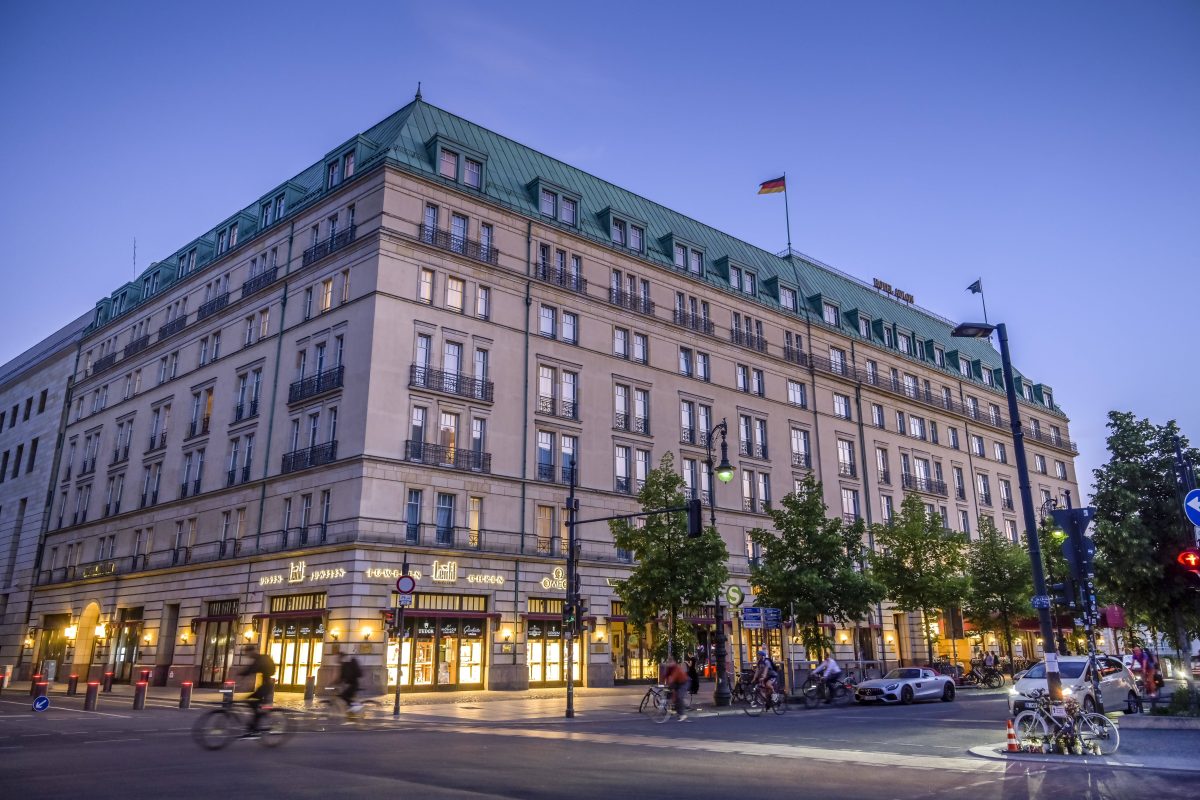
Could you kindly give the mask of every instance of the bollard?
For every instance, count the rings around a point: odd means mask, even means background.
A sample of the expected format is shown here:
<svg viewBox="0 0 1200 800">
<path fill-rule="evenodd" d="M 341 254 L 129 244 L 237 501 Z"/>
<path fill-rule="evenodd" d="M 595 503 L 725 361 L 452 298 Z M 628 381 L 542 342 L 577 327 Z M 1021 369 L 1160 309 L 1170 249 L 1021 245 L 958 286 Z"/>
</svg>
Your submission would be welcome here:
<svg viewBox="0 0 1200 800">
<path fill-rule="evenodd" d="M 148 684 L 146 681 L 138 681 L 135 685 L 133 700 L 133 710 L 144 710 Z"/>
<path fill-rule="evenodd" d="M 190 708 L 193 683 L 189 681 L 181 682 L 180 691 L 179 708 L 185 710 Z"/>
<path fill-rule="evenodd" d="M 235 683 L 234 681 L 225 681 L 220 693 L 222 697 L 221 704 L 224 707 L 231 707 L 233 704 L 233 698 Z"/>
<path fill-rule="evenodd" d="M 140 670 L 140 680 L 148 684 L 150 680 L 151 670 L 144 668 Z"/>
<path fill-rule="evenodd" d="M 88 711 L 92 711 L 96 710 L 97 705 L 99 688 L 100 684 L 96 681 L 88 681 L 86 687 L 84 705 L 83 710 Z"/>
<path fill-rule="evenodd" d="M 77 694 L 78 674 L 71 674 L 68 678 L 67 690 L 66 692 L 67 696 L 76 696 Z"/>
<path fill-rule="evenodd" d="M 36 683 L 35 687 L 34 698 L 47 696 L 48 688 L 48 682 L 44 681 Z"/>
<path fill-rule="evenodd" d="M 43 676 L 40 674 L 35 674 L 32 676 L 29 693 L 30 697 L 36 696 L 37 683 L 41 681 Z"/>
<path fill-rule="evenodd" d="M 103 673 L 103 691 L 106 693 L 111 693 L 113 684 L 114 674 L 112 671 Z"/>
<path fill-rule="evenodd" d="M 316 677 L 311 675 L 306 679 L 305 686 L 304 702 L 306 707 L 310 707 L 314 704 L 315 700 Z"/>
</svg>

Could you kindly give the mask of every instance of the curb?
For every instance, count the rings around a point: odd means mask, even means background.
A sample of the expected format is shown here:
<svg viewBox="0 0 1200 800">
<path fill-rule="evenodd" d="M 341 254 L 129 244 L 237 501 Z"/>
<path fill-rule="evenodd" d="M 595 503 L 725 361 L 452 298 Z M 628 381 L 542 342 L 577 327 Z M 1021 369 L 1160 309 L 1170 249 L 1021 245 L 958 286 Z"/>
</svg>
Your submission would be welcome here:
<svg viewBox="0 0 1200 800">
<path fill-rule="evenodd" d="M 1135 769 L 1178 772 L 1192 774 L 1200 774 L 1200 766 L 1194 767 L 1155 764 L 1145 761 L 1124 761 L 1114 756 L 1071 756 L 1051 754 L 1019 753 L 1008 753 L 1006 741 L 999 743 L 979 746 L 967 749 L 969 754 L 978 757 L 1001 761 L 1014 761 L 1061 765 L 1096 766 L 1124 769 Z"/>
</svg>

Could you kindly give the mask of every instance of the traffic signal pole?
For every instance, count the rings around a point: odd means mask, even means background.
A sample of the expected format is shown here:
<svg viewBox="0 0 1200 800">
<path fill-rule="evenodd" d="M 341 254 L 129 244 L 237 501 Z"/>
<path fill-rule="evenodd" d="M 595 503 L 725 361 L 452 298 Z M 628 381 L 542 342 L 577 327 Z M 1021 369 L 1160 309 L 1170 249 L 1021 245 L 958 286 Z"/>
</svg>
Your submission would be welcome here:
<svg viewBox="0 0 1200 800">
<path fill-rule="evenodd" d="M 567 577 L 564 621 L 571 623 L 564 626 L 566 681 L 566 706 L 565 717 L 569 719 L 574 717 L 574 689 L 573 670 L 574 664 L 573 653 L 575 629 L 579 626 L 578 611 L 578 592 L 576 540 L 576 521 L 578 502 L 575 496 L 577 471 L 574 459 L 571 460 L 571 479 L 567 503 L 568 527 Z"/>
<path fill-rule="evenodd" d="M 404 664 L 403 653 L 404 619 L 405 606 L 401 604 L 400 593 L 397 590 L 397 603 L 395 611 L 397 647 L 397 667 L 396 686 L 394 698 L 393 717 L 398 718 L 400 714 L 400 698 L 402 682 L 402 671 Z M 409 575 L 409 566 L 407 556 L 407 551 L 405 551 L 401 568 L 402 575 Z M 386 657 L 387 639 L 385 635 L 384 644 L 385 674 L 386 672 Z"/>
</svg>

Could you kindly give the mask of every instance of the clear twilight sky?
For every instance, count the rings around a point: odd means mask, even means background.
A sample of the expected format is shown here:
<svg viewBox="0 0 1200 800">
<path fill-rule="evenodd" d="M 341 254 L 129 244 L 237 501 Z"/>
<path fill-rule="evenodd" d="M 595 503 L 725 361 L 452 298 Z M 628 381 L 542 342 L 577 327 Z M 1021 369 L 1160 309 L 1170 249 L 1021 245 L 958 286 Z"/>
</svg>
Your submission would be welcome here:
<svg viewBox="0 0 1200 800">
<path fill-rule="evenodd" d="M 1016 365 L 1025 375 L 1052 386 L 1080 446 L 1079 483 L 1090 487 L 1092 469 L 1105 461 L 1105 414 L 1119 408 L 1162 422 L 1176 418 L 1193 440 L 1200 439 L 1200 255 L 1200 3 L 1184 1 L 653 3 L 278 3 L 64 3 L 8 3 L 0 31 L 1 141 L 8 179 L 0 201 L 0 272 L 9 288 L 0 353 L 4 362 L 88 309 L 134 274 L 133 241 L 139 272 L 412 99 L 418 80 L 427 101 L 767 249 L 781 250 L 786 241 L 782 195 L 756 196 L 757 183 L 787 171 L 794 248 L 863 279 L 878 277 L 913 294 L 918 304 L 958 321 L 980 318 L 979 298 L 964 288 L 982 276 L 991 320 L 1008 322 Z"/>
</svg>

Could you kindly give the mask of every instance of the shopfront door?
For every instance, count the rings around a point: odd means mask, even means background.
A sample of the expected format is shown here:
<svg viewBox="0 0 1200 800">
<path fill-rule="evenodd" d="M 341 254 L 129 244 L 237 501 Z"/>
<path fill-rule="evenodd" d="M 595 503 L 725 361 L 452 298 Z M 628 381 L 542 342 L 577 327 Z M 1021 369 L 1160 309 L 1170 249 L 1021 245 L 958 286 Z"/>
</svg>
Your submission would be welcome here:
<svg viewBox="0 0 1200 800">
<path fill-rule="evenodd" d="M 403 686 L 419 690 L 450 690 L 483 687 L 484 653 L 483 643 L 486 626 L 486 619 L 424 616 L 418 616 L 414 619 L 406 619 L 403 640 L 390 639 L 387 651 L 387 668 L 389 685 L 394 686 L 398 670 Z"/>
<path fill-rule="evenodd" d="M 134 671 L 140 654 L 143 610 L 141 607 L 118 610 L 118 619 L 115 625 L 115 630 L 108 633 L 112 637 L 113 645 L 110 651 L 112 661 L 110 666 L 114 680 L 119 683 L 129 683 L 136 677 Z"/>
<path fill-rule="evenodd" d="M 226 679 L 235 640 L 235 621 L 229 620 L 207 622 L 203 644 L 199 681 L 199 686 L 212 688 L 221 687 Z"/>
<path fill-rule="evenodd" d="M 277 665 L 276 684 L 282 690 L 302 690 L 309 676 L 316 675 L 322 661 L 324 633 L 324 621 L 322 617 L 271 619 L 270 655 Z"/>
<path fill-rule="evenodd" d="M 564 686 L 566 681 L 565 642 L 561 622 L 557 621 L 530 620 L 527 624 L 527 654 L 530 686 Z M 578 686 L 581 676 L 580 651 L 579 642 L 574 641 L 572 651 L 573 656 L 572 671 L 573 680 Z"/>
</svg>

